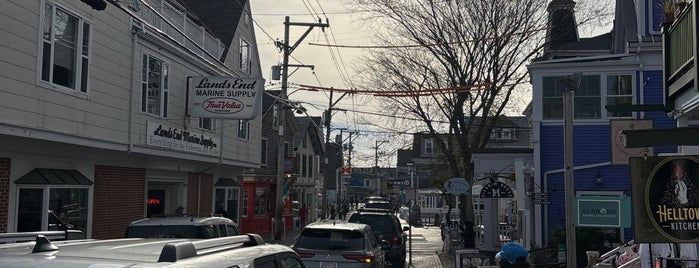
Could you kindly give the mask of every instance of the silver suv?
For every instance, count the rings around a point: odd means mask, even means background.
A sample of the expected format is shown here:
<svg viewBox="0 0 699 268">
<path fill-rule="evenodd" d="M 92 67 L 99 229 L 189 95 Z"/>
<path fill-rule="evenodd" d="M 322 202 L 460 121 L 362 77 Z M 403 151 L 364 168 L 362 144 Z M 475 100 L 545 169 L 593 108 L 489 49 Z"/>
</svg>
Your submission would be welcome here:
<svg viewBox="0 0 699 268">
<path fill-rule="evenodd" d="M 382 247 L 375 237 L 370 226 L 365 224 L 349 223 L 340 223 L 326 221 L 311 224 L 305 227 L 296 239 L 293 249 L 297 252 L 307 267 L 330 268 L 353 268 L 384 267 L 384 252 Z"/>
<path fill-rule="evenodd" d="M 240 235 L 240 231 L 237 224 L 233 220 L 223 217 L 166 217 L 162 218 L 149 218 L 133 221 L 127 229 L 126 238 L 213 238 Z"/>
<path fill-rule="evenodd" d="M 116 268 L 125 267 L 166 267 L 170 268 L 183 267 L 205 267 L 209 268 L 226 267 L 252 268 L 259 267 L 305 268 L 304 265 L 296 253 L 289 247 L 276 244 L 266 244 L 260 236 L 255 234 L 244 235 L 207 239 L 148 239 L 138 238 L 130 239 L 126 238 L 105 240 L 73 240 L 52 242 L 42 235 L 37 235 L 35 241 L 29 242 L 4 244 L 0 245 L 0 268 L 38 267 L 65 268 L 110 267 Z"/>
</svg>

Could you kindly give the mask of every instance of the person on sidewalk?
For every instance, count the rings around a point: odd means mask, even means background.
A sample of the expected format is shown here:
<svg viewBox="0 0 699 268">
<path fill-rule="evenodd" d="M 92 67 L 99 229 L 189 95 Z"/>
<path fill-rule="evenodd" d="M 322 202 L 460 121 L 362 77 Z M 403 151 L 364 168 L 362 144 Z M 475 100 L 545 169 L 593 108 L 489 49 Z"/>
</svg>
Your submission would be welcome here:
<svg viewBox="0 0 699 268">
<path fill-rule="evenodd" d="M 495 259 L 498 260 L 499 258 L 499 267 L 504 268 L 530 268 L 531 266 L 528 261 L 528 251 L 524 247 L 519 244 L 514 242 L 510 242 L 503 247 L 500 252 L 496 253 Z"/>
<path fill-rule="evenodd" d="M 305 202 L 304 202 L 301 207 L 299 211 L 300 217 L 300 228 L 304 228 L 305 227 L 307 218 L 308 210 Z"/>
<path fill-rule="evenodd" d="M 330 208 L 331 218 L 331 220 L 335 220 L 336 214 L 336 204 L 334 200 Z"/>
</svg>

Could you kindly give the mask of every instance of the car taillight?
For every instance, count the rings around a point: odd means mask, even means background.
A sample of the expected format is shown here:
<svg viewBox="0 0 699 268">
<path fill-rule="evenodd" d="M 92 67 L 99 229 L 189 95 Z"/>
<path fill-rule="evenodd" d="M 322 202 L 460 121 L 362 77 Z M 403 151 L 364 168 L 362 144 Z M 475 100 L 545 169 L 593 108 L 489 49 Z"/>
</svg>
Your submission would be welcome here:
<svg viewBox="0 0 699 268">
<path fill-rule="evenodd" d="M 299 252 L 298 253 L 299 257 L 304 258 L 310 258 L 314 256 L 315 254 L 315 253 Z"/>
<path fill-rule="evenodd" d="M 393 245 L 397 245 L 401 244 L 399 242 L 399 233 L 398 235 L 397 233 L 393 235 L 392 243 Z"/>
<path fill-rule="evenodd" d="M 344 254 L 343 256 L 345 259 L 356 260 L 360 262 L 367 263 L 371 263 L 373 262 L 375 257 L 374 256 L 366 255 L 345 254 Z"/>
</svg>

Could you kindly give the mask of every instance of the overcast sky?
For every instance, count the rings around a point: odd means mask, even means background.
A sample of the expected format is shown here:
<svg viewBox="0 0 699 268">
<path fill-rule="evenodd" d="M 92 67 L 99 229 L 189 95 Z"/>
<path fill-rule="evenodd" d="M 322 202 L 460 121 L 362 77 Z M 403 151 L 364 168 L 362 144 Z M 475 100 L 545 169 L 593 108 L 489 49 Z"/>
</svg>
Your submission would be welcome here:
<svg viewBox="0 0 699 268">
<path fill-rule="evenodd" d="M 329 92 L 296 91 L 296 85 L 300 84 L 347 89 L 355 88 L 352 83 L 354 70 L 350 67 L 362 59 L 362 49 L 332 48 L 308 44 L 371 45 L 370 34 L 364 29 L 371 28 L 363 25 L 360 13 L 351 13 L 345 6 L 353 0 L 262 0 L 260 1 L 250 1 L 262 71 L 267 84 L 266 89 L 280 89 L 280 81 L 271 80 L 271 66 L 282 63 L 282 55 L 275 45 L 276 40 L 283 40 L 285 16 L 289 16 L 291 22 L 316 23 L 320 18 L 324 24 L 326 20 L 330 27 L 323 30 L 316 28 L 301 42 L 291 55 L 290 64 L 314 65 L 314 69 L 306 68 L 290 69 L 289 86 L 288 92 L 291 100 L 304 102 L 303 105 L 311 116 L 321 116 L 323 111 L 329 106 Z M 364 131 L 354 141 L 355 150 L 352 162 L 354 166 L 374 166 L 375 148 L 378 141 L 389 139 L 393 141 L 380 146 L 380 150 L 390 154 L 379 158 L 379 167 L 395 166 L 395 153 L 390 153 L 397 148 L 405 146 L 405 142 L 394 142 L 395 137 Z M 332 118 L 332 127 L 346 127 L 352 130 L 363 130 L 367 128 L 363 123 L 371 115 L 345 112 L 335 112 Z M 380 102 L 368 104 L 359 97 L 352 97 L 348 95 L 338 102 L 333 108 L 370 112 L 375 111 Z M 304 26 L 291 26 L 290 31 L 290 44 L 294 44 L 308 28 Z M 597 28 L 596 32 L 586 32 L 581 30 L 582 37 L 610 31 L 611 27 Z M 612 7 L 613 0 L 602 0 Z M 333 103 L 337 100 L 340 94 L 333 95 Z M 339 131 L 335 131 L 331 135 L 332 140 Z M 374 28 L 381 25 L 369 25 Z M 376 120 L 381 121 L 380 116 Z"/>
</svg>

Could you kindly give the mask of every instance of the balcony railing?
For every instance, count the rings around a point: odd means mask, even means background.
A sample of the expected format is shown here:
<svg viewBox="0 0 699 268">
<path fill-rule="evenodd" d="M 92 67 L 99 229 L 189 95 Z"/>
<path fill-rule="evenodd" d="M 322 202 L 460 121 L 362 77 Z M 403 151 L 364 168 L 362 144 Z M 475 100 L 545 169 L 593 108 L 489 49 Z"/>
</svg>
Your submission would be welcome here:
<svg viewBox="0 0 699 268">
<path fill-rule="evenodd" d="M 696 15 L 696 11 L 694 3 L 690 3 L 676 18 L 674 22 L 663 26 L 663 37 L 664 45 L 663 54 L 665 65 L 666 84 L 670 90 L 667 95 L 672 95 L 683 86 L 688 78 L 685 74 L 693 73 L 695 53 L 694 43 L 697 37 L 696 33 L 696 29 L 693 24 L 694 18 Z M 676 82 L 682 85 L 674 84 Z"/>
<path fill-rule="evenodd" d="M 166 34 L 176 42 L 198 55 L 204 57 L 208 56 L 220 61 L 226 46 L 217 38 L 206 31 L 204 27 L 191 20 L 182 9 L 172 5 L 165 0 L 138 0 L 138 7 L 133 7 L 139 17 L 152 27 Z"/>
</svg>

